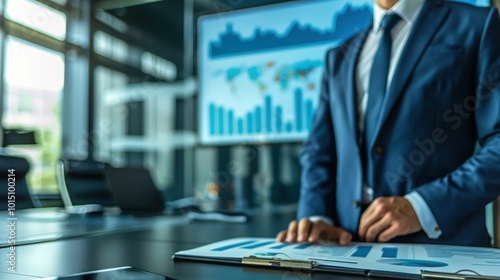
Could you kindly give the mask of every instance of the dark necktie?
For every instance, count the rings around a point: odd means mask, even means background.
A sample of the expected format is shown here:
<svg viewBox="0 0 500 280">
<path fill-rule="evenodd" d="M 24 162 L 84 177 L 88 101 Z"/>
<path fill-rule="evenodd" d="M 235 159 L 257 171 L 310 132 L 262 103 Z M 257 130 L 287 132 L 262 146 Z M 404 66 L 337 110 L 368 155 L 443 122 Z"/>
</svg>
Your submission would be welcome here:
<svg viewBox="0 0 500 280">
<path fill-rule="evenodd" d="M 371 138 L 372 138 L 380 113 L 386 92 L 388 75 L 391 55 L 392 41 L 391 32 L 394 27 L 401 19 L 398 15 L 393 13 L 394 14 L 386 14 L 381 23 L 381 31 L 383 32 L 378 49 L 375 55 L 372 68 L 370 74 L 370 78 L 368 90 L 368 101 L 366 110 L 364 134 L 365 136 L 365 145 L 369 147 Z"/>
</svg>

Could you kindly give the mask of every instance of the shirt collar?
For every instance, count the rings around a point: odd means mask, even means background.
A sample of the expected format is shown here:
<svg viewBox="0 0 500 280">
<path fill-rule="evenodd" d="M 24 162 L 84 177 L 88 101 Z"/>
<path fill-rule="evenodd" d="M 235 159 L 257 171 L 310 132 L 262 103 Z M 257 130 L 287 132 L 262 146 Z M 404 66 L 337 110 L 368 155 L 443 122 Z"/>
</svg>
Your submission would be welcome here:
<svg viewBox="0 0 500 280">
<path fill-rule="evenodd" d="M 380 29 L 380 25 L 382 20 L 387 13 L 395 13 L 399 15 L 407 24 L 411 24 L 416 18 L 423 6 L 426 0 L 399 0 L 399 2 L 394 5 L 390 10 L 386 10 L 380 7 L 375 1 L 373 11 L 374 11 L 373 22 L 373 28 L 376 33 Z"/>
</svg>

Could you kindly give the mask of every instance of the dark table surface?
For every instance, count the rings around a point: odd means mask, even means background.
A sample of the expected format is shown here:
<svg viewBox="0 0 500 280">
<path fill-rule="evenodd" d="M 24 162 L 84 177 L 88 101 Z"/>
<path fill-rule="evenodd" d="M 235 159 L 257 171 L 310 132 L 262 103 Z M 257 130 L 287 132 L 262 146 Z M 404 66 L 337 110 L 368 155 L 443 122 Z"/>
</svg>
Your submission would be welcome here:
<svg viewBox="0 0 500 280">
<path fill-rule="evenodd" d="M 246 223 L 199 222 L 189 221 L 182 216 L 171 216 L 140 218 L 128 217 L 93 217 L 76 219 L 65 217 L 43 222 L 49 215 L 48 210 L 38 219 L 32 215 L 30 219 L 18 218 L 18 232 L 25 244 L 16 247 L 16 274 L 9 273 L 6 260 L 9 249 L 5 244 L 0 250 L 0 279 L 20 280 L 70 274 L 114 267 L 131 266 L 179 279 L 334 279 L 361 279 L 351 275 L 317 273 L 309 274 L 302 271 L 257 268 L 188 261 L 172 261 L 172 255 L 177 251 L 190 249 L 220 240 L 237 237 L 274 237 L 277 232 L 286 227 L 289 221 L 295 217 L 294 207 L 283 207 L 278 209 L 253 211 L 250 221 Z M 44 238 L 48 234 L 53 234 L 52 238 Z M 6 235 L 6 231 L 2 229 L 1 234 Z M 108 226 L 113 220 L 114 226 Z M 123 223 L 118 222 L 123 218 Z"/>
<path fill-rule="evenodd" d="M 19 245 L 29 244 L 47 241 L 51 241 L 82 236 L 109 234 L 116 232 L 133 231 L 146 228 L 154 224 L 170 221 L 161 216 L 143 217 L 126 216 L 114 213 L 96 216 L 76 215 L 67 215 L 62 208 L 39 208 L 37 209 L 28 209 L 16 211 L 15 216 L 9 216 L 7 211 L 0 211 L 0 220 L 5 221 L 5 225 L 15 220 L 16 226 L 16 244 Z M 9 232 L 9 227 L 3 225 L 0 229 L 0 248 L 11 246 L 8 242 Z"/>
</svg>

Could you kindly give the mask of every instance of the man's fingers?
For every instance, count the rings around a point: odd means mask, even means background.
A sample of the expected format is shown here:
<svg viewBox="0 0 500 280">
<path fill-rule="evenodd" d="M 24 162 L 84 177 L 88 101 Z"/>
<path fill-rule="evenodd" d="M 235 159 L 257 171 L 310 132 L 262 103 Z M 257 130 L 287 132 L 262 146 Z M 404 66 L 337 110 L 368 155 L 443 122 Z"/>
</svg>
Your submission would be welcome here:
<svg viewBox="0 0 500 280">
<path fill-rule="evenodd" d="M 358 234 L 361 240 L 365 240 L 367 233 L 368 229 L 381 218 L 375 213 L 377 212 L 372 212 L 367 214 L 363 214 L 360 220 L 359 231 L 358 229 Z"/>
<path fill-rule="evenodd" d="M 322 239 L 329 241 L 334 241 L 339 242 L 340 245 L 344 246 L 350 243 L 352 239 L 352 235 L 348 232 L 340 228 L 331 226 L 323 223 L 320 223 L 313 227 L 310 233 L 308 241 L 311 242 L 316 242 Z"/>
<path fill-rule="evenodd" d="M 280 231 L 276 236 L 276 242 L 287 242 L 291 243 L 296 242 L 316 242 L 320 240 L 331 241 L 335 241 L 344 246 L 349 244 L 352 240 L 352 234 L 340 228 L 335 227 L 322 221 L 311 222 L 308 218 L 304 218 L 299 221 L 291 221 L 288 226 L 288 229 Z"/>
<path fill-rule="evenodd" d="M 351 233 L 347 232 L 348 231 L 341 230 L 340 237 L 339 235 L 338 241 L 341 246 L 345 246 L 349 245 L 353 238 Z"/>
<path fill-rule="evenodd" d="M 388 210 L 387 205 L 381 202 L 380 198 L 372 203 L 362 215 L 360 221 L 359 227 L 358 234 L 361 240 L 365 240 L 366 238 L 367 232 L 370 227 L 381 219 Z"/>
<path fill-rule="evenodd" d="M 304 218 L 300 220 L 298 224 L 298 236 L 297 241 L 300 242 L 305 242 L 308 240 L 311 229 L 311 228 L 313 225 L 311 221 L 307 218 Z"/>
<path fill-rule="evenodd" d="M 288 242 L 296 242 L 297 236 L 297 228 L 298 224 L 297 221 L 293 220 L 295 221 L 291 221 L 289 224 L 286 240 Z"/>
<path fill-rule="evenodd" d="M 401 235 L 400 228 L 398 225 L 399 224 L 392 224 L 391 226 L 379 234 L 378 241 L 381 242 L 386 242 L 400 235 Z"/>
<path fill-rule="evenodd" d="M 376 222 L 369 227 L 366 231 L 365 241 L 370 242 L 377 240 L 378 235 L 385 230 L 390 227 L 392 221 L 388 218 L 388 214 L 381 219 Z"/>
<path fill-rule="evenodd" d="M 375 216 L 373 215 L 373 211 L 370 211 L 371 206 L 371 204 L 367 210 L 361 215 L 359 225 L 358 234 L 361 240 L 364 240 L 368 227 L 375 221 Z"/>
<path fill-rule="evenodd" d="M 307 240 L 309 242 L 317 242 L 320 238 L 324 231 L 327 226 L 326 224 L 320 221 L 321 222 L 317 222 L 312 228 L 309 234 L 309 236 Z"/>
<path fill-rule="evenodd" d="M 327 228 L 326 231 L 328 235 L 327 236 L 327 241 L 334 241 L 338 242 L 340 246 L 345 246 L 349 245 L 352 240 L 352 234 L 340 228 Z"/>
<path fill-rule="evenodd" d="M 287 234 L 287 230 L 283 230 L 279 232 L 276 237 L 276 241 L 279 242 L 284 242 L 286 240 Z"/>
</svg>

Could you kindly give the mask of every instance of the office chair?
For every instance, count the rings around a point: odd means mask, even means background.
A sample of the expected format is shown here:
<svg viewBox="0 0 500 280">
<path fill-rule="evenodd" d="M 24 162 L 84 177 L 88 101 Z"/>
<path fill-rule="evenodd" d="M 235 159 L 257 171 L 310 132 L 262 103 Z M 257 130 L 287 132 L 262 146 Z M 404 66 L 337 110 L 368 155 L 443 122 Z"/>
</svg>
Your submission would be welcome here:
<svg viewBox="0 0 500 280">
<path fill-rule="evenodd" d="M 29 208 L 33 208 L 40 205 L 37 199 L 32 196 L 28 187 L 26 180 L 26 176 L 30 168 L 30 164 L 25 158 L 14 156 L 0 154 L 0 181 L 1 179 L 0 187 L 0 210 L 7 210 L 10 208 L 17 210 Z M 11 193 L 15 193 L 15 202 L 9 205 L 9 198 L 13 198 Z M 8 171 L 12 169 L 12 173 Z"/>
<path fill-rule="evenodd" d="M 494 247 L 496 247 L 500 248 L 500 195 L 493 203 L 493 231 Z"/>
<path fill-rule="evenodd" d="M 58 170 L 57 174 L 60 188 L 60 192 L 63 202 L 66 207 L 75 205 L 98 204 L 106 207 L 115 206 L 116 204 L 106 179 L 104 171 L 104 164 L 93 160 L 82 160 L 62 159 L 59 164 Z"/>
</svg>

